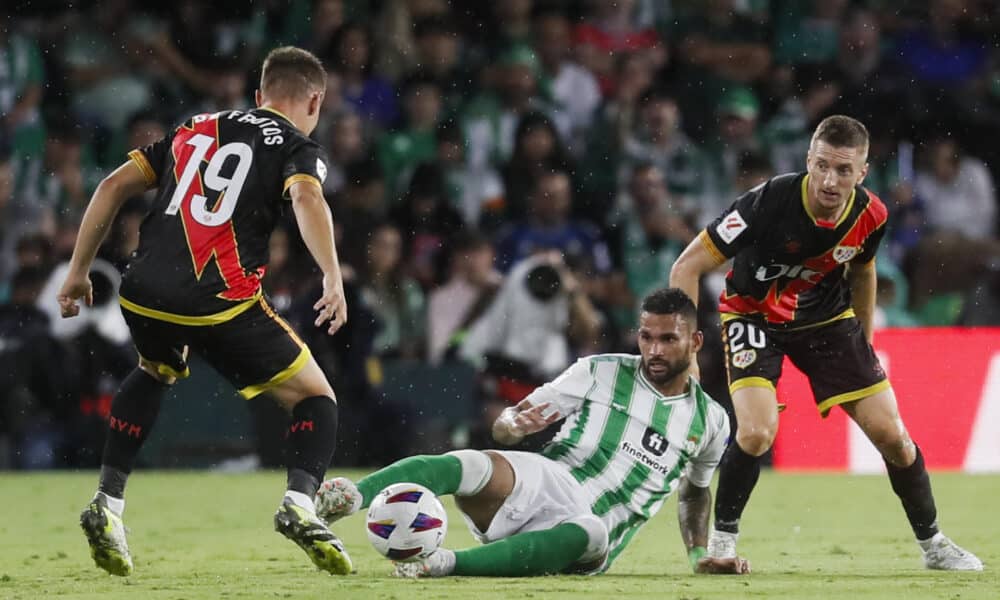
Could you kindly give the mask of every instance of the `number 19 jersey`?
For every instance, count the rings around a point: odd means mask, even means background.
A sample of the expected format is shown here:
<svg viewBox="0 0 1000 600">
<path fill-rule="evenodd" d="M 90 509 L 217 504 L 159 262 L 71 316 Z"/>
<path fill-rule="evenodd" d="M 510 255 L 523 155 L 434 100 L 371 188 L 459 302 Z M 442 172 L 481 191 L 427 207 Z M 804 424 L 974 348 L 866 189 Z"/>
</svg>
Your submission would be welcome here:
<svg viewBox="0 0 1000 600">
<path fill-rule="evenodd" d="M 121 303 L 127 310 L 158 319 L 190 325 L 206 325 L 228 321 L 254 303 L 261 295 L 261 282 L 269 257 L 269 239 L 293 184 L 300 182 L 321 185 L 327 174 L 326 156 L 320 145 L 300 132 L 287 117 L 272 109 L 260 108 L 246 112 L 235 110 L 194 116 L 163 139 L 128 154 L 142 172 L 149 186 L 159 188 L 151 208 L 141 224 L 139 247 L 129 261 L 121 288 Z"/>
</svg>

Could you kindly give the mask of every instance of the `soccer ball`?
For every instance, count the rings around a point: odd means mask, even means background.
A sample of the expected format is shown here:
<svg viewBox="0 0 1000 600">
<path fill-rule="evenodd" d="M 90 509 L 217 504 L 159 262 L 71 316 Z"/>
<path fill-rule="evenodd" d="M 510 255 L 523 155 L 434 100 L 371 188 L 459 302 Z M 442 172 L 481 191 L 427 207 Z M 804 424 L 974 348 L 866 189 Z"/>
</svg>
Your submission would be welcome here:
<svg viewBox="0 0 1000 600">
<path fill-rule="evenodd" d="M 396 483 L 385 488 L 374 498 L 367 512 L 366 527 L 369 540 L 379 553 L 394 561 L 407 562 L 419 560 L 427 557 L 441 546 L 447 527 L 447 515 L 441 503 L 431 491 L 425 487 L 414 483 Z"/>
</svg>

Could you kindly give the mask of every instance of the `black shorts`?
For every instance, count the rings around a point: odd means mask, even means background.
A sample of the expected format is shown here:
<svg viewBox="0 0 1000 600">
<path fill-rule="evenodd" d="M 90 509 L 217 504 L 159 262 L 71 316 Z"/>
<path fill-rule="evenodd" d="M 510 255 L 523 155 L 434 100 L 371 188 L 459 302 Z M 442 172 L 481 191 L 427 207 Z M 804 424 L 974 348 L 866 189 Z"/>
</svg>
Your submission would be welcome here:
<svg viewBox="0 0 1000 600">
<path fill-rule="evenodd" d="M 730 392 L 746 387 L 766 387 L 775 388 L 782 371 L 783 358 L 786 354 L 793 364 L 807 376 L 819 411 L 825 417 L 833 406 L 866 397 L 889 387 L 886 375 L 871 346 L 867 341 L 859 321 L 855 317 L 843 318 L 821 326 L 789 331 L 777 330 L 765 327 L 759 320 L 729 314 L 723 316 L 723 335 Z"/>
<path fill-rule="evenodd" d="M 201 325 L 183 324 L 140 314 L 124 307 L 122 311 L 140 357 L 154 364 L 161 374 L 185 378 L 189 373 L 185 352 L 185 346 L 203 358 L 236 387 L 240 394 L 249 399 L 291 378 L 306 365 L 311 355 L 308 349 L 287 323 L 276 314 L 263 297 L 232 318 L 219 324 Z"/>
</svg>

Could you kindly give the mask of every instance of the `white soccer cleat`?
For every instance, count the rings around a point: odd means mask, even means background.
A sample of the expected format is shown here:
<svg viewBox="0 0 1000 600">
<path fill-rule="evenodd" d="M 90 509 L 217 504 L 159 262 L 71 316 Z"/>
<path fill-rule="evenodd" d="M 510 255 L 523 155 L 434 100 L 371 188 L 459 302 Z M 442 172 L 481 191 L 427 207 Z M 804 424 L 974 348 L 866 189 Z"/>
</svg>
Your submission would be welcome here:
<svg viewBox="0 0 1000 600">
<path fill-rule="evenodd" d="M 454 552 L 443 548 L 439 549 L 423 559 L 410 562 L 394 562 L 395 570 L 393 574 L 395 577 L 412 579 L 423 578 L 444 577 L 449 575 L 454 571 L 455 561 Z"/>
<path fill-rule="evenodd" d="M 133 571 L 133 563 L 126 540 L 126 531 L 120 516 L 110 509 L 104 495 L 99 493 L 84 510 L 80 517 L 80 524 L 87 538 L 92 558 L 98 566 L 114 576 L 129 576 Z"/>
<path fill-rule="evenodd" d="M 344 517 L 352 515 L 360 509 L 363 501 L 363 497 L 353 482 L 343 477 L 337 477 L 323 482 L 317 490 L 314 500 L 316 511 L 316 515 L 328 524 L 332 523 Z"/>
<path fill-rule="evenodd" d="M 965 550 L 939 532 L 929 542 L 929 547 L 922 552 L 926 569 L 960 571 L 982 571 L 984 567 L 980 559 L 973 554 Z"/>
<path fill-rule="evenodd" d="M 710 535 L 707 551 L 708 556 L 715 558 L 737 558 L 736 545 L 739 534 L 722 531 L 717 530 L 713 528 Z"/>
</svg>

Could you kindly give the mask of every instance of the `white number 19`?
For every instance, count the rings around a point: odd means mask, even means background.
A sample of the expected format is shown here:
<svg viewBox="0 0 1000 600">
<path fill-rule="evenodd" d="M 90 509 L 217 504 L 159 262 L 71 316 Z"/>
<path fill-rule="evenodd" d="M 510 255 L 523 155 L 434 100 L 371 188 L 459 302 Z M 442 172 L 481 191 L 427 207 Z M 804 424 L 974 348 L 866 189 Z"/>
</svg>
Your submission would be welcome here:
<svg viewBox="0 0 1000 600">
<path fill-rule="evenodd" d="M 209 210 L 207 197 L 200 194 L 194 194 L 191 199 L 190 211 L 193 218 L 200 224 L 211 227 L 222 225 L 230 220 L 250 169 L 252 158 L 252 150 L 249 145 L 241 142 L 234 142 L 223 145 L 215 151 L 205 170 L 203 181 L 205 187 L 219 193 L 222 201 L 215 210 Z M 166 214 L 176 214 L 195 177 L 206 154 L 214 141 L 212 137 L 198 133 L 185 142 L 195 148 L 189 157 L 170 202 L 165 210 Z M 229 156 L 236 156 L 239 160 L 231 177 L 227 178 L 219 174 L 226 160 Z"/>
</svg>

